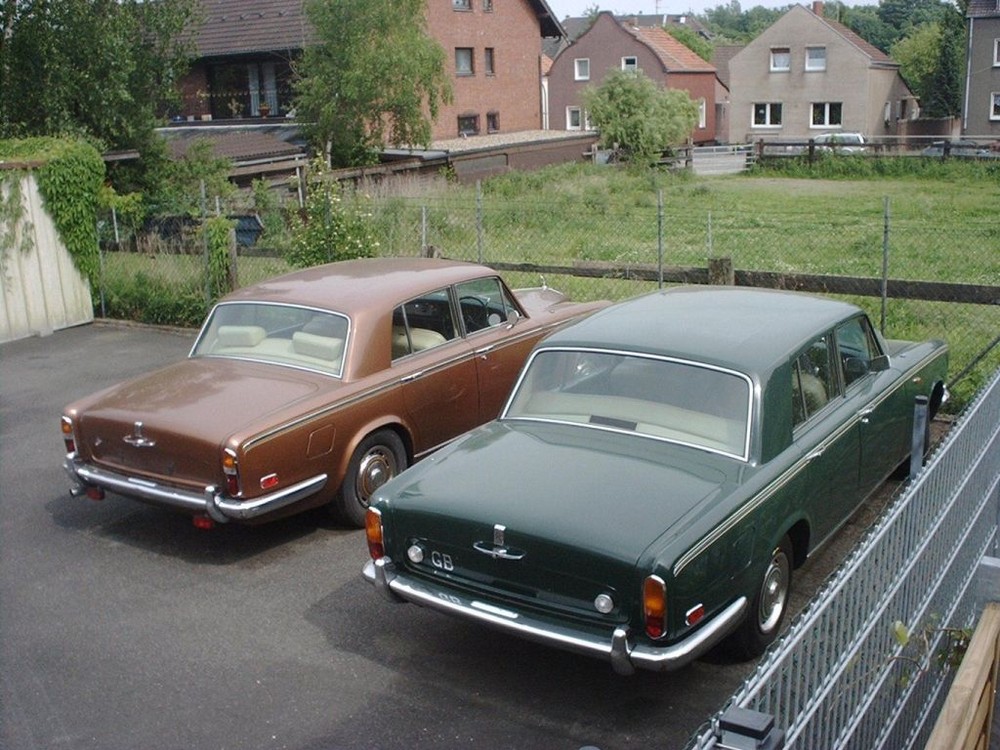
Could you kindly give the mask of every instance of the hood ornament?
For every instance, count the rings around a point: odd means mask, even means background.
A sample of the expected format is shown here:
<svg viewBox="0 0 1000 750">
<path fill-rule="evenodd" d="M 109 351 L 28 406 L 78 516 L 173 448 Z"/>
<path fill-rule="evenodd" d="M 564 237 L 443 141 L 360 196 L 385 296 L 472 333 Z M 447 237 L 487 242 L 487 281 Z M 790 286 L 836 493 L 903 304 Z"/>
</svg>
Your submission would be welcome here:
<svg viewBox="0 0 1000 750">
<path fill-rule="evenodd" d="M 522 559 L 525 555 L 524 551 L 506 546 L 505 541 L 505 537 L 506 527 L 496 523 L 493 528 L 493 543 L 491 545 L 483 541 L 478 541 L 473 544 L 474 549 L 495 559 L 516 560 Z"/>
<path fill-rule="evenodd" d="M 123 437 L 123 441 L 130 445 L 139 448 L 151 448 L 155 446 L 155 441 L 147 438 L 143 434 L 143 423 L 140 421 L 135 421 L 132 433 Z"/>
</svg>

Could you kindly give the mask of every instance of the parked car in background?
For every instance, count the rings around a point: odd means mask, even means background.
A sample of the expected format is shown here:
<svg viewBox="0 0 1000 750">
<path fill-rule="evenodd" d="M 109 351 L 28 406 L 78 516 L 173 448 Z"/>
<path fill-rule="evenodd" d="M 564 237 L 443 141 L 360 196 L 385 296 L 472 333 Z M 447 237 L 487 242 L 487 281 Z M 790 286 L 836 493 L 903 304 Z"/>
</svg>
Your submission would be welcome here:
<svg viewBox="0 0 1000 750">
<path fill-rule="evenodd" d="M 965 158 L 999 158 L 1000 154 L 996 154 L 988 147 L 978 144 L 974 141 L 964 139 L 951 141 L 935 141 L 920 152 L 924 156 L 942 158 L 946 157 Z"/>
<path fill-rule="evenodd" d="M 817 135 L 813 140 L 818 150 L 847 154 L 864 154 L 866 149 L 865 145 L 866 141 L 862 133 L 850 132 L 836 132 Z"/>
<path fill-rule="evenodd" d="M 928 396 L 932 415 L 946 396 L 947 346 L 938 340 L 921 343 L 883 340 L 862 310 L 844 302 L 792 293 L 721 287 L 687 288 L 655 293 L 610 307 L 549 336 L 534 349 L 499 419 L 472 432 L 378 490 L 368 512 L 366 530 L 370 556 L 363 575 L 393 602 L 410 602 L 560 648 L 608 659 L 618 672 L 673 669 L 691 661 L 727 637 L 742 655 L 757 655 L 777 636 L 788 607 L 793 570 L 835 533 L 865 499 L 910 454 L 915 396 Z"/>
<path fill-rule="evenodd" d="M 442 260 L 395 258 L 351 261 L 310 268 L 236 291 L 219 302 L 209 314 L 186 360 L 72 403 L 63 410 L 62 431 L 73 494 L 99 499 L 108 491 L 192 514 L 200 525 L 230 521 L 259 522 L 330 502 L 347 523 L 360 526 L 374 489 L 412 463 L 470 429 L 496 417 L 529 351 L 543 335 L 607 303 L 576 304 L 550 288 L 510 291 L 495 272 L 483 266 Z"/>
</svg>

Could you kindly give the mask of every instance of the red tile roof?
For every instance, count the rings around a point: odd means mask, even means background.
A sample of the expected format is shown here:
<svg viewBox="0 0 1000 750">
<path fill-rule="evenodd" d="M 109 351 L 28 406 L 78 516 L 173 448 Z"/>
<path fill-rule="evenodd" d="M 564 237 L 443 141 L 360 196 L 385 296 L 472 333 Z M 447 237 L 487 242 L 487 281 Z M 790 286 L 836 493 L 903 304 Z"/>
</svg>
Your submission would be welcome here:
<svg viewBox="0 0 1000 750">
<path fill-rule="evenodd" d="M 625 24 L 624 28 L 649 47 L 662 62 L 668 72 L 715 72 L 715 67 L 710 63 L 704 60 L 686 46 L 660 27 L 636 27 Z"/>
</svg>

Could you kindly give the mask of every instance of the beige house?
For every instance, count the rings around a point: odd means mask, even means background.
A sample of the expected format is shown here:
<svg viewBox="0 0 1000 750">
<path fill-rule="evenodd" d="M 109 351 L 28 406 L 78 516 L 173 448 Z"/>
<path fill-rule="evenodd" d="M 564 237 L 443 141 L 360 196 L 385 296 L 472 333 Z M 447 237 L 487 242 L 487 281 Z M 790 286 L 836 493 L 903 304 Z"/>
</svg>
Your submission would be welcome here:
<svg viewBox="0 0 1000 750">
<path fill-rule="evenodd" d="M 918 117 L 918 102 L 900 75 L 898 63 L 840 23 L 823 17 L 823 2 L 814 2 L 811 9 L 801 5 L 793 6 L 777 21 L 730 59 L 728 73 L 730 93 L 729 143 L 742 143 L 770 139 L 801 140 L 832 132 L 861 132 L 867 139 L 898 134 L 900 121 Z"/>
</svg>

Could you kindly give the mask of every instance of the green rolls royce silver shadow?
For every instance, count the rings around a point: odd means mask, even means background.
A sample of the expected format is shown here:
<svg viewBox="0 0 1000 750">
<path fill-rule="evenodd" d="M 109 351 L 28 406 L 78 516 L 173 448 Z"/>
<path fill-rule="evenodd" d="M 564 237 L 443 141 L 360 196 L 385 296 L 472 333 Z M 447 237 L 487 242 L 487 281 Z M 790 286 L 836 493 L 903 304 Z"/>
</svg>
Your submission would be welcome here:
<svg viewBox="0 0 1000 750">
<path fill-rule="evenodd" d="M 726 639 L 743 658 L 760 654 L 778 633 L 787 610 L 792 574 L 911 453 L 916 396 L 925 396 L 932 416 L 946 397 L 947 346 L 939 340 L 921 343 L 884 340 L 861 309 L 843 302 L 795 293 L 719 287 L 680 287 L 611 306 L 548 336 L 534 348 L 498 419 L 476 429 L 378 489 L 367 512 L 366 533 L 370 556 L 363 575 L 393 602 L 411 602 L 556 647 L 604 658 L 619 672 L 677 669 Z"/>
<path fill-rule="evenodd" d="M 235 291 L 213 307 L 186 360 L 71 403 L 64 409 L 61 425 L 72 495 L 103 499 L 106 491 L 190 514 L 200 528 L 230 521 L 259 523 L 328 503 L 344 522 L 361 527 L 373 489 L 412 463 L 470 429 L 496 417 L 534 344 L 555 328 L 603 306 L 606 302 L 575 303 L 548 287 L 511 291 L 495 271 L 480 265 L 436 259 L 381 258 L 334 263 L 292 273 Z"/>
</svg>

